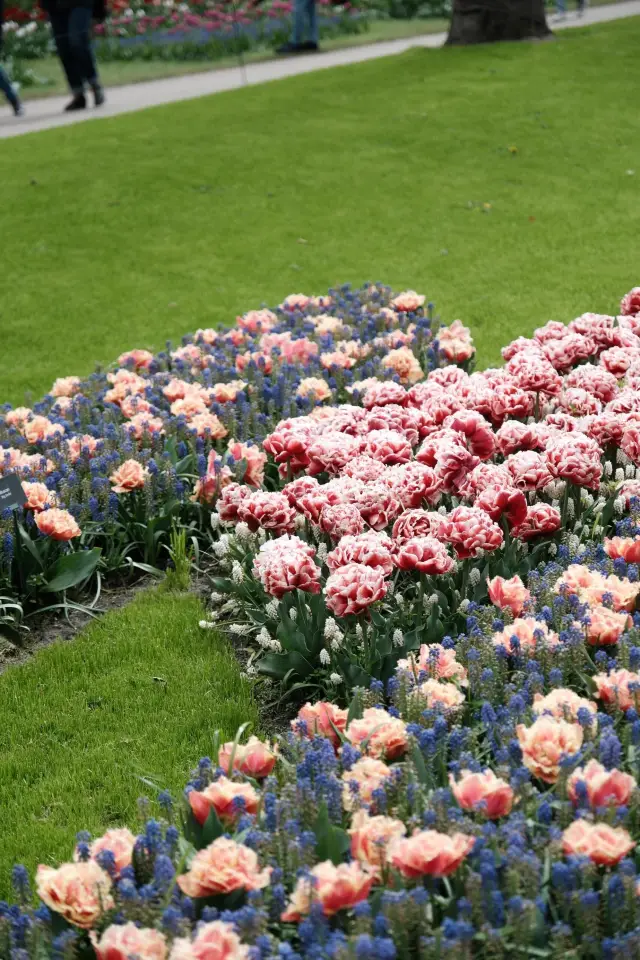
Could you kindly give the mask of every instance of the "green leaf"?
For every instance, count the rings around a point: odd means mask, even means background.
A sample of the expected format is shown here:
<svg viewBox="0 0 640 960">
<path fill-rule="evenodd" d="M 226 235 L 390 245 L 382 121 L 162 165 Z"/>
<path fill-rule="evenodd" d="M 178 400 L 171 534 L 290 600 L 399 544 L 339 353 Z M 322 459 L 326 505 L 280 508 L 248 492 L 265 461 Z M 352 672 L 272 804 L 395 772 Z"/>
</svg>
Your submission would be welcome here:
<svg viewBox="0 0 640 960">
<path fill-rule="evenodd" d="M 340 743 L 343 744 L 347 742 L 347 739 L 342 731 L 341 732 L 329 717 L 329 723 Z"/>
<path fill-rule="evenodd" d="M 164 451 L 168 454 L 171 461 L 174 467 L 177 462 L 178 458 L 177 453 L 176 441 L 174 437 L 169 437 L 165 439 L 164 447 Z"/>
<path fill-rule="evenodd" d="M 68 921 L 59 913 L 52 911 L 49 922 L 51 927 L 52 935 L 57 936 L 73 929 L 74 929 Z"/>
<path fill-rule="evenodd" d="M 194 462 L 193 454 L 188 454 L 188 455 L 176 463 L 175 466 L 176 472 L 178 476 L 182 476 L 182 475 L 190 472 L 193 467 L 193 460 Z"/>
<path fill-rule="evenodd" d="M 292 628 L 286 623 L 282 622 L 278 627 L 276 633 L 277 638 L 285 651 L 290 652 L 294 652 L 303 655 L 309 653 L 304 636 L 299 630 Z M 293 625 L 293 620 L 288 622 Z"/>
<path fill-rule="evenodd" d="M 256 665 L 259 673 L 277 680 L 282 681 L 289 674 L 305 680 L 313 672 L 314 668 L 306 658 L 295 652 L 288 652 L 284 654 L 270 653 L 261 658 Z"/>
<path fill-rule="evenodd" d="M 387 631 L 383 634 L 379 633 L 374 637 L 372 647 L 373 645 L 377 658 L 378 659 L 382 659 L 389 655 L 393 651 L 392 639 Z"/>
<path fill-rule="evenodd" d="M 372 623 L 377 627 L 383 629 L 387 627 L 387 620 L 380 611 L 370 607 L 370 618 Z"/>
<path fill-rule="evenodd" d="M 343 830 L 330 822 L 327 804 L 323 801 L 320 807 L 314 827 L 314 831 L 316 838 L 316 854 L 320 862 L 328 860 L 337 865 L 343 862 L 350 845 L 349 835 Z"/>
<path fill-rule="evenodd" d="M 248 461 L 244 458 L 234 462 L 232 470 L 236 480 L 239 483 L 243 483 L 247 469 L 248 465 Z"/>
<path fill-rule="evenodd" d="M 594 696 L 597 688 L 596 684 L 592 677 L 584 674 L 580 671 L 576 670 L 577 675 L 580 679 L 591 696 Z"/>
<path fill-rule="evenodd" d="M 246 891 L 243 889 L 235 890 L 228 894 L 221 894 L 204 897 L 194 898 L 193 902 L 197 919 L 199 918 L 206 907 L 212 907 L 219 911 L 228 910 L 237 910 L 241 908 L 246 901 Z"/>
<path fill-rule="evenodd" d="M 323 626 L 326 619 L 326 607 L 324 597 L 322 593 L 316 594 L 306 594 L 306 601 L 311 610 L 313 619 L 318 621 L 318 624 Z"/>
<path fill-rule="evenodd" d="M 356 687 L 369 687 L 373 678 L 370 674 L 357 664 L 351 663 L 346 663 L 340 667 L 348 685 L 352 690 Z"/>
<path fill-rule="evenodd" d="M 250 726 L 250 722 L 246 722 L 240 726 L 237 731 L 233 743 L 231 753 L 229 759 L 228 769 L 226 773 L 227 777 L 231 777 L 233 772 L 236 752 L 244 731 Z M 217 750 L 216 755 L 217 757 Z"/>
<path fill-rule="evenodd" d="M 102 548 L 96 547 L 91 550 L 85 551 L 80 551 L 60 557 L 47 573 L 48 577 L 44 590 L 50 592 L 61 592 L 75 586 L 88 578 L 95 570 L 99 561 Z"/>
<path fill-rule="evenodd" d="M 182 861 L 184 864 L 184 869 L 188 871 L 192 861 L 197 851 L 195 846 L 191 843 L 181 834 L 178 839 L 178 852 Z"/>
<path fill-rule="evenodd" d="M 310 652 L 304 635 L 297 626 L 297 622 L 292 619 L 283 604 L 281 604 L 280 611 L 280 623 L 277 629 L 276 636 L 285 650 L 294 651 L 303 655 L 308 655 Z"/>
<path fill-rule="evenodd" d="M 153 576 L 157 577 L 159 579 L 164 578 L 166 574 L 165 571 L 151 565 L 140 562 L 132 561 L 131 563 L 131 567 L 142 570 L 144 572 L 148 573 Z"/>
<path fill-rule="evenodd" d="M 421 636 L 422 632 L 421 628 L 416 628 L 404 634 L 404 651 L 410 652 L 418 650 L 421 644 Z"/>
<path fill-rule="evenodd" d="M 234 592 L 234 584 L 230 579 L 220 578 L 217 577 L 212 579 L 212 583 L 214 591 L 225 594 L 232 593 Z"/>
<path fill-rule="evenodd" d="M 419 781 L 423 784 L 428 785 L 429 779 L 427 769 L 423 755 L 418 744 L 415 743 L 411 752 L 411 759 L 414 765 Z"/>
<path fill-rule="evenodd" d="M 202 850 L 214 842 L 214 840 L 223 835 L 224 829 L 213 807 L 211 807 L 205 823 L 201 825 L 194 816 L 193 811 L 189 808 L 184 821 L 184 835 L 187 841 L 197 850 Z"/>
<path fill-rule="evenodd" d="M 43 565 L 42 559 L 39 552 L 37 543 L 32 540 L 28 533 L 21 524 L 17 524 L 20 537 L 22 542 L 32 557 L 37 563 L 39 568 L 42 569 Z"/>
<path fill-rule="evenodd" d="M 600 519 L 603 529 L 606 530 L 611 522 L 613 515 L 617 493 L 613 497 L 609 498 L 602 511 Z"/>
<path fill-rule="evenodd" d="M 390 655 L 385 657 L 375 668 L 375 678 L 381 680 L 385 685 L 391 677 L 395 675 L 398 662 L 401 657 L 403 652 L 402 648 L 397 648 Z"/>
<path fill-rule="evenodd" d="M 202 848 L 207 847 L 217 839 L 224 834 L 224 829 L 217 815 L 213 805 L 210 809 L 207 819 L 202 827 Z"/>
<path fill-rule="evenodd" d="M 450 614 L 449 604 L 448 600 L 446 596 L 443 592 L 439 590 L 434 590 L 438 598 L 438 603 L 441 609 L 442 614 L 446 617 Z"/>
<path fill-rule="evenodd" d="M 349 706 L 346 724 L 347 729 L 352 720 L 361 719 L 363 715 L 363 708 L 360 693 L 356 690 Z"/>
<path fill-rule="evenodd" d="M 434 607 L 432 612 L 429 617 L 426 626 L 426 633 L 429 643 L 439 642 L 444 635 L 444 628 L 442 623 L 437 614 L 437 607 Z"/>
<path fill-rule="evenodd" d="M 281 681 L 289 670 L 288 657 L 280 654 L 270 653 L 262 657 L 257 664 L 257 669 L 259 673 L 276 680 Z"/>
</svg>

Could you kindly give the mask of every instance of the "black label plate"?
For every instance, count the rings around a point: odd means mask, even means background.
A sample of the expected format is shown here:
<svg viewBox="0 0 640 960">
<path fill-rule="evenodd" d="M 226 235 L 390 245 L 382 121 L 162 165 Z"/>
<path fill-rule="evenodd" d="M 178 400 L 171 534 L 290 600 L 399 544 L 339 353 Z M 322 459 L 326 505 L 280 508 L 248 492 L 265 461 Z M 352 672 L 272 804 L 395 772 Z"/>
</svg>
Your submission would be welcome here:
<svg viewBox="0 0 640 960">
<path fill-rule="evenodd" d="M 18 475 L 14 473 L 10 473 L 0 477 L 0 511 L 7 509 L 13 509 L 23 507 L 27 499 Z"/>
</svg>

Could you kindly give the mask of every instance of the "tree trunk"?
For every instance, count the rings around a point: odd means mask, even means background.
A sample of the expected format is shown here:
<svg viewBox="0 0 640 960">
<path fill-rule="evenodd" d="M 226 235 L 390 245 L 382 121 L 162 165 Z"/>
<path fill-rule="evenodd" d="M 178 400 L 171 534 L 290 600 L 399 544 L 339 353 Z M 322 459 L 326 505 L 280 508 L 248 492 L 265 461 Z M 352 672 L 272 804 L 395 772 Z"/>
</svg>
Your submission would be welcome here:
<svg viewBox="0 0 640 960">
<path fill-rule="evenodd" d="M 462 45 L 549 37 L 551 33 L 546 21 L 544 0 L 453 0 L 452 20 L 447 41 L 447 45 Z"/>
</svg>

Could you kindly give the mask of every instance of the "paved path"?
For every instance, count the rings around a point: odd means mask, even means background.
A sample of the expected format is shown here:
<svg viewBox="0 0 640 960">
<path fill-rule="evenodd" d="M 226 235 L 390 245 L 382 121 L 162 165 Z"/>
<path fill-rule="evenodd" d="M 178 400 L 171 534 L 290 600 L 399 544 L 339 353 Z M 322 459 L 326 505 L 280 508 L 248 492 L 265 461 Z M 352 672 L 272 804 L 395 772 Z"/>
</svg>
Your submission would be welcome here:
<svg viewBox="0 0 640 960">
<path fill-rule="evenodd" d="M 69 97 L 55 97 L 27 101 L 27 116 L 15 119 L 8 108 L 0 108 L 0 139 L 16 136 L 35 131 L 126 113 L 164 104 L 186 100 L 237 88 L 342 65 L 356 63 L 404 52 L 415 47 L 438 48 L 444 43 L 447 34 L 437 33 L 337 50 L 319 54 L 272 60 L 248 65 L 245 70 L 235 67 L 112 88 L 108 89 L 108 103 L 98 111 L 88 110 L 67 116 L 61 112 Z M 562 29 L 640 15 L 640 0 L 628 0 L 624 2 L 590 8 L 581 19 L 573 12 L 561 23 L 550 22 L 554 29 Z"/>
</svg>

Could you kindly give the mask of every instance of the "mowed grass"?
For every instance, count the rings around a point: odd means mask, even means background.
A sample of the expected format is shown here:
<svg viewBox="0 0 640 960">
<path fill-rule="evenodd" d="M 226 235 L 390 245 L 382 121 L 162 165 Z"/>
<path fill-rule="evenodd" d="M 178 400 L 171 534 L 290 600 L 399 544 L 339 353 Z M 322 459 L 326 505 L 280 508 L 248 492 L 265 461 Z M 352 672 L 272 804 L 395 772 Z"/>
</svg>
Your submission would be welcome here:
<svg viewBox="0 0 640 960">
<path fill-rule="evenodd" d="M 0 899 L 10 894 L 11 864 L 22 861 L 32 871 L 39 862 L 57 863 L 71 858 L 76 831 L 85 828 L 98 835 L 110 826 L 128 825 L 135 829 L 138 796 L 155 794 L 139 777 L 149 777 L 178 797 L 199 757 L 211 754 L 214 730 L 220 729 L 224 737 L 232 740 L 239 725 L 249 720 L 256 732 L 257 716 L 249 682 L 241 678 L 235 655 L 215 633 L 201 631 L 197 623 L 204 615 L 200 602 L 192 596 L 152 592 L 139 595 L 129 606 L 105 616 L 76 639 L 43 649 L 27 665 L 12 667 L 0 676 Z"/>
<path fill-rule="evenodd" d="M 493 363 L 503 342 L 552 318 L 568 320 L 584 310 L 611 311 L 620 295 L 638 281 L 637 224 L 640 213 L 640 114 L 629 92 L 640 82 L 639 18 L 559 34 L 556 41 L 461 49 L 422 50 L 106 120 L 3 141 L 0 157 L 4 265 L 0 280 L 0 400 L 22 401 L 26 389 L 40 395 L 58 375 L 84 372 L 134 346 L 157 348 L 197 326 L 231 322 L 239 312 L 298 290 L 318 292 L 343 281 L 385 280 L 397 289 L 412 286 L 428 294 L 448 321 L 458 317 L 471 326 L 482 347 L 481 361 Z"/>
</svg>

